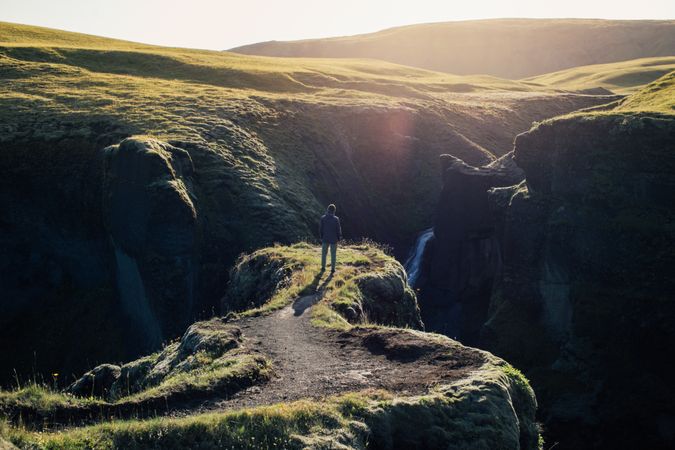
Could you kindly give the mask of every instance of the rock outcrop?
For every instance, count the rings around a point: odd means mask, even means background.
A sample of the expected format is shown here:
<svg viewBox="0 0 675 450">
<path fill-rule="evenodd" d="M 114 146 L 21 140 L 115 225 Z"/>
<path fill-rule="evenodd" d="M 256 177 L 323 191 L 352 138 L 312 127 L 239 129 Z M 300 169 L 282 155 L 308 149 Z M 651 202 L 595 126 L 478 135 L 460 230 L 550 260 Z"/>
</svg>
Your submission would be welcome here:
<svg viewBox="0 0 675 450">
<path fill-rule="evenodd" d="M 527 370 L 541 399 L 542 417 L 551 435 L 563 441 L 565 447 L 657 448 L 674 445 L 672 426 L 675 420 L 674 391 L 670 385 L 668 365 L 659 363 L 675 344 L 675 282 L 672 276 L 675 210 L 675 121 L 670 117 L 612 114 L 566 118 L 542 124 L 516 139 L 515 161 L 525 170 L 527 182 L 509 191 L 503 220 L 502 273 L 493 293 L 489 318 L 482 333 L 484 346 Z"/>
<path fill-rule="evenodd" d="M 108 396 L 112 387 L 120 377 L 121 369 L 119 366 L 111 364 L 102 364 L 87 372 L 68 387 L 66 391 L 74 395 L 82 397 L 97 397 L 104 398 Z"/>
<path fill-rule="evenodd" d="M 466 346 L 444 336 L 411 329 L 420 320 L 415 295 L 408 286 L 402 266 L 376 246 L 367 244 L 343 246 L 340 250 L 341 263 L 333 276 L 322 273 L 324 284 L 306 284 L 320 268 L 320 248 L 306 243 L 260 249 L 250 256 L 250 261 L 280 262 L 274 266 L 287 267 L 288 281 L 271 289 L 266 303 L 237 313 L 192 324 L 181 339 L 152 354 L 120 366 L 102 365 L 87 373 L 68 390 L 77 396 L 32 388 L 0 393 L 0 412 L 8 421 L 0 429 L 0 437 L 28 448 L 86 447 L 92 442 L 103 448 L 166 448 L 177 447 L 238 448 L 379 449 L 438 448 L 461 449 L 539 449 L 539 430 L 535 421 L 537 402 L 529 383 L 518 370 L 488 352 Z M 369 305 L 360 321 L 351 324 L 336 305 L 362 302 Z M 249 277 L 269 278 L 264 264 L 248 265 L 244 256 L 238 267 Z M 90 398 L 98 383 L 111 387 L 100 390 L 103 398 Z M 229 287 L 238 293 L 242 277 L 233 276 Z M 338 320 L 324 321 L 328 309 Z M 376 327 L 373 319 L 383 320 Z"/>
<path fill-rule="evenodd" d="M 372 244 L 341 246 L 340 265 L 349 268 L 352 273 L 339 281 L 348 294 L 334 292 L 334 301 L 330 302 L 331 307 L 351 324 L 381 324 L 419 329 L 424 329 L 415 294 L 408 284 L 406 274 L 402 265 Z M 281 305 L 291 295 L 297 295 L 317 289 L 320 277 L 318 260 L 308 260 L 308 254 L 313 254 L 316 249 L 307 243 L 300 243 L 287 247 L 274 247 L 262 249 L 239 258 L 231 271 L 227 294 L 222 299 L 221 310 L 236 312 L 256 310 L 263 311 L 266 305 L 273 304 Z M 298 291 L 298 277 L 313 271 L 314 281 Z M 339 269 L 336 276 L 341 277 Z"/>
<path fill-rule="evenodd" d="M 675 284 L 672 278 L 675 211 L 675 121 L 671 116 L 655 114 L 622 114 L 602 112 L 550 120 L 517 137 L 512 161 L 525 172 L 525 181 L 517 183 L 519 177 L 491 177 L 489 169 L 475 170 L 453 160 L 453 165 L 461 170 L 446 169 L 445 187 L 435 231 L 436 239 L 429 244 L 425 278 L 421 291 L 422 310 L 431 286 L 447 284 L 437 299 L 438 313 L 447 322 L 454 320 L 456 297 L 462 302 L 460 337 L 489 350 L 524 369 L 538 393 L 541 417 L 549 443 L 559 442 L 560 448 L 666 448 L 673 445 L 675 435 L 671 432 L 675 414 L 667 364 L 660 363 L 675 343 Z M 469 203 L 459 204 L 448 192 L 463 192 Z M 479 315 L 466 314 L 466 304 Z M 454 237 L 454 246 L 440 246 Z M 432 329 L 438 322 L 427 320 L 427 326 Z M 461 186 L 452 184 L 463 177 Z"/>
<path fill-rule="evenodd" d="M 190 326 L 180 340 L 167 346 L 161 351 L 127 363 L 121 366 L 103 364 L 86 373 L 65 390 L 77 396 L 88 397 L 95 396 L 111 402 L 123 399 L 116 406 L 118 410 L 130 409 L 128 405 L 145 406 L 164 402 L 165 406 L 176 401 L 232 393 L 268 378 L 269 365 L 263 356 L 241 348 L 241 330 L 217 318 L 207 321 L 197 322 Z"/>
<path fill-rule="evenodd" d="M 494 186 L 509 186 L 524 179 L 524 173 L 513 161 L 513 153 L 509 153 L 485 166 L 474 167 L 451 155 L 441 155 L 441 168 L 443 175 L 443 187 L 436 213 L 433 236 L 426 245 L 423 264 L 422 278 L 418 284 L 424 320 L 429 329 L 459 338 L 469 344 L 477 344 L 480 328 L 486 319 L 494 279 L 498 275 L 501 265 L 500 247 L 498 243 L 494 218 L 495 213 L 488 200 L 488 191 Z"/>
<path fill-rule="evenodd" d="M 131 319 L 134 329 L 142 330 L 142 339 L 146 344 L 145 350 L 157 348 L 164 339 L 175 336 L 183 331 L 193 312 L 195 276 L 195 239 L 197 231 L 197 211 L 194 205 L 193 180 L 194 167 L 188 151 L 154 140 L 126 139 L 119 144 L 104 150 L 103 184 L 103 219 L 113 250 L 116 268 L 115 274 L 117 293 L 123 309 Z"/>
</svg>

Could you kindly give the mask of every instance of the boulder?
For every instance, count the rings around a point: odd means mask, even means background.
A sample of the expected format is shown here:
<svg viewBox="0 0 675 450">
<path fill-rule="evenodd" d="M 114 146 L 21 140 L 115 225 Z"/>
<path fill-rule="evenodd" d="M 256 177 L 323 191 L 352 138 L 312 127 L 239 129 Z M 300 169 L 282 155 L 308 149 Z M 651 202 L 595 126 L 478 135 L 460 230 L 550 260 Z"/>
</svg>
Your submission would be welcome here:
<svg viewBox="0 0 675 450">
<path fill-rule="evenodd" d="M 110 392 L 112 386 L 120 376 L 121 370 L 119 366 L 110 364 L 102 364 L 89 371 L 69 386 L 66 391 L 74 395 L 82 397 L 99 397 L 103 398 L 107 397 Z"/>
<path fill-rule="evenodd" d="M 360 314 L 360 318 L 353 306 L 346 308 L 345 312 L 347 317 L 356 315 L 359 320 L 363 320 L 365 316 L 370 322 L 417 329 L 424 329 L 416 297 L 413 290 L 408 286 L 405 271 L 399 263 L 391 261 L 385 265 L 383 269 L 376 272 L 371 272 L 357 278 L 356 283 L 360 292 L 361 304 L 356 304 Z M 350 307 L 355 313 L 350 312 Z"/>
</svg>

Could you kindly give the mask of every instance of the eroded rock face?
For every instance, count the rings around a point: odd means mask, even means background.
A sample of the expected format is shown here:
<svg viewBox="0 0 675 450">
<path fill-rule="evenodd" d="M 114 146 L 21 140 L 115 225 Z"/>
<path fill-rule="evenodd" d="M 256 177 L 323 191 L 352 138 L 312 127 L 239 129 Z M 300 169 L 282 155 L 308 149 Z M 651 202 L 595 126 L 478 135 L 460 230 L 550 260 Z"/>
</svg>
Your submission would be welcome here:
<svg viewBox="0 0 675 450">
<path fill-rule="evenodd" d="M 653 448 L 673 445 L 675 416 L 668 364 L 659 363 L 675 344 L 675 279 L 673 275 L 675 231 L 672 226 L 675 216 L 675 119 L 664 117 L 609 115 L 562 119 L 541 125 L 516 139 L 515 160 L 527 173 L 527 183 L 513 190 L 505 210 L 503 245 L 503 272 L 492 300 L 490 318 L 484 329 L 484 342 L 487 348 L 528 371 L 540 399 L 544 418 L 552 435 L 560 437 L 568 448 L 578 446 L 611 448 L 639 446 Z"/>
<path fill-rule="evenodd" d="M 488 202 L 488 190 L 496 186 L 508 186 L 521 181 L 525 174 L 513 163 L 513 154 L 509 153 L 484 167 L 474 167 L 451 155 L 441 155 L 441 166 L 444 184 L 437 210 L 433 237 L 426 246 L 423 274 L 419 284 L 423 318 L 429 330 L 438 331 L 459 338 L 464 342 L 474 344 L 478 343 L 478 332 L 486 318 L 493 282 L 499 272 L 501 264 L 500 250 L 497 238 L 493 209 Z"/>
<path fill-rule="evenodd" d="M 361 294 L 361 302 L 351 308 L 356 312 L 352 319 L 349 311 L 346 315 L 355 323 L 366 319 L 372 322 L 416 329 L 424 329 L 424 325 L 421 319 L 420 312 L 414 292 L 407 284 L 405 272 L 402 266 L 397 263 L 391 263 L 386 265 L 384 269 L 378 272 L 366 274 L 358 278 L 356 282 Z"/>
<path fill-rule="evenodd" d="M 103 217 L 114 251 L 116 266 L 116 283 L 120 302 L 139 330 L 143 330 L 146 349 L 156 348 L 163 340 L 180 332 L 190 320 L 194 298 L 195 269 L 193 257 L 197 220 L 197 211 L 193 203 L 192 180 L 194 169 L 190 156 L 185 150 L 154 140 L 127 139 L 105 150 L 103 182 Z"/>
<path fill-rule="evenodd" d="M 659 363 L 675 344 L 675 279 L 673 275 L 675 234 L 675 122 L 672 117 L 604 114 L 572 117 L 546 122 L 517 138 L 512 163 L 523 169 L 526 179 L 495 176 L 490 170 L 472 168 L 450 158 L 435 230 L 436 238 L 429 244 L 420 300 L 422 311 L 429 314 L 428 299 L 438 299 L 432 314 L 448 322 L 458 321 L 459 337 L 489 350 L 526 371 L 537 393 L 548 442 L 560 441 L 559 448 L 668 448 L 674 444 L 675 392 L 669 382 L 668 365 Z M 429 295 L 430 286 L 440 286 L 440 296 Z M 424 321 L 431 330 L 438 324 L 429 318 Z M 455 297 L 462 306 L 453 310 Z"/>
</svg>

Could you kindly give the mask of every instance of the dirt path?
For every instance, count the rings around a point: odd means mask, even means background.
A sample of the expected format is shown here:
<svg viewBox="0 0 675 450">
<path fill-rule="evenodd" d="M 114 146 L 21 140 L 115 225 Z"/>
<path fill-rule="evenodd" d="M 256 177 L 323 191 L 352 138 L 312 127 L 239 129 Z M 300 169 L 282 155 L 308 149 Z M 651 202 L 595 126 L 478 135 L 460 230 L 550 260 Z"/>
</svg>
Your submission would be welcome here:
<svg viewBox="0 0 675 450">
<path fill-rule="evenodd" d="M 363 329 L 347 332 L 342 332 L 314 327 L 310 322 L 312 305 L 320 299 L 320 293 L 299 298 L 290 305 L 270 315 L 243 319 L 232 323 L 241 327 L 246 344 L 272 359 L 275 374 L 269 382 L 241 391 L 230 398 L 209 400 L 199 406 L 200 411 L 213 410 L 235 409 L 308 398 L 320 398 L 345 392 L 382 388 L 403 395 L 421 394 L 434 384 L 463 376 L 482 362 L 472 351 L 450 356 L 446 350 L 408 333 L 393 331 L 379 333 L 374 339 L 372 330 Z M 387 341 L 391 335 L 393 342 Z"/>
</svg>

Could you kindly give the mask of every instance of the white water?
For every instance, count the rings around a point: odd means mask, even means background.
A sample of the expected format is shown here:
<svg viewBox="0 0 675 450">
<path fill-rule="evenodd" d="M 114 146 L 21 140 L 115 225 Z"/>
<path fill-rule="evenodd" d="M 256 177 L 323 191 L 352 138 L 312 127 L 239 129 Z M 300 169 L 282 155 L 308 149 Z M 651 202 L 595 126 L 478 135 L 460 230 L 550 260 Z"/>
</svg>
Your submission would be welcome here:
<svg viewBox="0 0 675 450">
<path fill-rule="evenodd" d="M 428 242 L 433 236 L 434 234 L 433 228 L 429 228 L 420 233 L 404 265 L 406 271 L 408 275 L 408 284 L 412 287 L 414 287 L 421 272 L 421 265 L 425 249 Z"/>
</svg>

